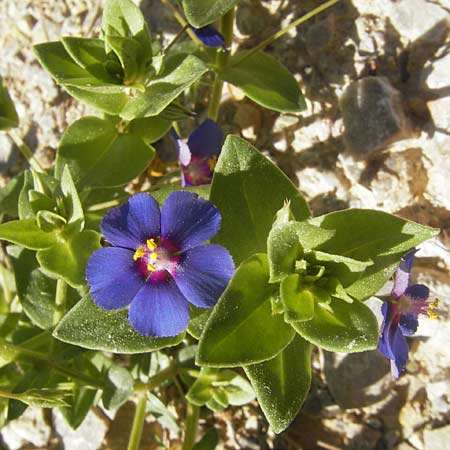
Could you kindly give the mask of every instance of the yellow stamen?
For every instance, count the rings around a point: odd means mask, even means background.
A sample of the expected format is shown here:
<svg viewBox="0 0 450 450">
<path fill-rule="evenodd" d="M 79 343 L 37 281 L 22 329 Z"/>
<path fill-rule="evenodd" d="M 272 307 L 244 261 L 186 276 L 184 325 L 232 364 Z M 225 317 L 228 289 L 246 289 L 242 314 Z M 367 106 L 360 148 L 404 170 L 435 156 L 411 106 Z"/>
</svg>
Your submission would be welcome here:
<svg viewBox="0 0 450 450">
<path fill-rule="evenodd" d="M 211 171 L 213 171 L 214 170 L 217 163 L 217 157 L 218 156 L 214 155 L 209 159 L 208 160 L 208 166 Z"/>
<path fill-rule="evenodd" d="M 427 313 L 428 316 L 432 319 L 436 319 L 438 318 L 438 314 L 432 311 L 428 310 Z"/>
<path fill-rule="evenodd" d="M 154 239 L 152 238 L 153 239 L 148 239 L 146 243 L 149 250 L 153 251 L 154 250 L 157 248 L 157 245 Z"/>
<path fill-rule="evenodd" d="M 133 260 L 136 261 L 141 258 L 145 255 L 145 249 L 141 247 L 139 247 L 135 252 L 133 256 Z"/>
<path fill-rule="evenodd" d="M 149 272 L 153 272 L 157 269 L 156 268 L 152 263 L 148 263 L 147 265 L 147 269 Z"/>
<path fill-rule="evenodd" d="M 431 303 L 430 303 L 428 307 L 431 309 L 433 309 L 438 308 L 439 304 L 439 299 L 437 298 Z"/>
<path fill-rule="evenodd" d="M 150 255 L 150 260 L 153 262 L 157 261 L 158 257 L 158 252 L 152 252 Z"/>
</svg>

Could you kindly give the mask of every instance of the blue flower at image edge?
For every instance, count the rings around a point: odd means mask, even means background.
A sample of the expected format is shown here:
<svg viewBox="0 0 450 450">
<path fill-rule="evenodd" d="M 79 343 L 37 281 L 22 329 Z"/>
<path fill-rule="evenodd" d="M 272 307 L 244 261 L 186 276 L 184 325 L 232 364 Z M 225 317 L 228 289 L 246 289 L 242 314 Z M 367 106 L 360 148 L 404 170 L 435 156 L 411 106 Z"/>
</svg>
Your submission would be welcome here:
<svg viewBox="0 0 450 450">
<path fill-rule="evenodd" d="M 207 184 L 211 182 L 215 166 L 220 153 L 223 140 L 223 134 L 221 128 L 214 121 L 207 119 L 191 133 L 186 144 L 172 128 L 171 132 L 178 149 L 179 159 L 181 170 L 181 183 L 182 187 L 193 186 Z"/>
<path fill-rule="evenodd" d="M 223 35 L 218 31 L 217 31 L 215 27 L 211 25 L 207 25 L 200 28 L 196 28 L 192 26 L 189 26 L 194 32 L 197 37 L 207 46 L 212 47 L 225 47 L 225 40 Z"/>
<path fill-rule="evenodd" d="M 432 318 L 436 318 L 436 313 L 430 310 L 436 307 L 439 301 L 429 302 L 429 290 L 427 286 L 421 284 L 409 285 L 410 278 L 410 274 L 416 249 L 413 249 L 403 256 L 396 274 L 390 300 L 383 303 L 382 308 L 382 312 L 384 320 L 381 326 L 381 332 L 378 349 L 382 354 L 391 360 L 391 371 L 394 378 L 398 378 L 403 370 L 408 360 L 409 349 L 405 336 L 411 336 L 417 331 L 418 325 L 418 315 L 421 314 L 427 315 Z"/>
<path fill-rule="evenodd" d="M 224 247 L 212 244 L 200 245 L 212 238 L 219 230 L 221 219 L 218 209 L 211 203 L 190 192 L 173 192 L 167 199 L 161 208 L 153 197 L 144 193 L 134 195 L 122 206 L 111 209 L 102 220 L 101 231 L 112 247 L 105 247 L 93 253 L 87 265 L 86 276 L 95 304 L 108 310 L 123 308 L 129 305 L 128 321 L 137 332 L 148 337 L 167 337 L 177 335 L 187 328 L 189 320 L 189 304 L 202 308 L 213 307 L 233 275 L 235 267 L 231 255 Z"/>
</svg>

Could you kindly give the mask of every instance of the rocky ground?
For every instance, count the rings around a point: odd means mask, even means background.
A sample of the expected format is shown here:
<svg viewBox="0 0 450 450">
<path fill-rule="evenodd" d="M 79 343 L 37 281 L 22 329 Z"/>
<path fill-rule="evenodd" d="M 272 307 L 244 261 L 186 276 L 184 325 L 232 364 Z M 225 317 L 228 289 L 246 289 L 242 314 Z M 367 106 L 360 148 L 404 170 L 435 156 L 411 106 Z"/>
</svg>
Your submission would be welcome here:
<svg viewBox="0 0 450 450">
<path fill-rule="evenodd" d="M 308 109 L 300 115 L 283 115 L 263 110 L 234 90 L 227 90 L 220 120 L 229 132 L 240 133 L 275 161 L 290 176 L 310 202 L 315 215 L 352 206 L 379 209 L 443 229 L 439 237 L 421 246 L 414 269 L 415 280 L 427 284 L 441 301 L 438 320 L 422 318 L 417 336 L 410 339 L 411 357 L 405 374 L 397 383 L 391 379 L 388 363 L 375 352 L 351 355 L 315 354 L 313 386 L 301 414 L 284 434 L 273 435 L 255 404 L 216 415 L 216 423 L 221 430 L 221 445 L 227 449 L 349 449 L 446 450 L 450 441 L 450 311 L 450 255 L 449 251 L 450 209 L 450 0 L 342 0 L 338 5 L 272 45 L 269 49 L 296 75 L 307 98 Z M 1 0 L 0 5 L 0 72 L 10 87 L 21 121 L 19 132 L 44 164 L 51 164 L 62 132 L 72 122 L 88 110 L 62 92 L 39 66 L 31 49 L 32 44 L 69 35 L 93 36 L 99 28 L 102 0 Z M 128 402 L 113 419 L 96 409 L 76 432 L 68 429 L 60 415 L 30 408 L 25 415 L 0 431 L 4 449 L 59 448 L 70 450 L 124 449 L 134 406 Z M 243 48 L 253 45 L 322 2 L 314 0 L 241 0 L 237 13 L 236 46 Z M 140 5 L 156 33 L 168 30 L 166 40 L 178 30 L 169 13 L 157 0 L 143 0 Z M 0 182 L 25 167 L 25 163 L 6 136 L 0 135 Z M 153 436 L 177 434 L 176 426 L 163 434 L 150 415 L 142 448 L 158 448 Z"/>
</svg>

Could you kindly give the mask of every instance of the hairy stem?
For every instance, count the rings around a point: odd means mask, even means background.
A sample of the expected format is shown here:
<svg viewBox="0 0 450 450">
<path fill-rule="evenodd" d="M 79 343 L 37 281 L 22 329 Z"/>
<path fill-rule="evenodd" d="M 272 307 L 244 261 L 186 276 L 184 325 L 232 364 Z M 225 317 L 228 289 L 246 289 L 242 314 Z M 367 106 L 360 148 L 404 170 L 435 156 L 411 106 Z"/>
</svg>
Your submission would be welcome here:
<svg viewBox="0 0 450 450">
<path fill-rule="evenodd" d="M 53 322 L 56 326 L 63 316 L 65 312 L 66 303 L 67 289 L 67 284 L 63 279 L 58 279 L 56 287 L 55 305 L 55 309 Z"/>
<path fill-rule="evenodd" d="M 198 406 L 188 403 L 187 409 L 186 426 L 185 434 L 183 443 L 182 450 L 191 450 L 194 445 L 197 431 L 199 417 L 200 413 L 200 409 Z"/>
<path fill-rule="evenodd" d="M 212 120 L 217 121 L 218 117 L 224 81 L 220 78 L 220 72 L 228 65 L 231 49 L 230 49 L 233 37 L 233 30 L 235 14 L 235 8 L 231 8 L 221 19 L 220 26 L 220 30 L 224 37 L 226 49 L 218 49 L 216 56 L 216 71 L 211 96 L 208 113 L 208 117 Z"/>
<path fill-rule="evenodd" d="M 138 450 L 140 444 L 143 428 L 146 412 L 146 405 L 147 399 L 145 393 L 139 398 L 136 408 L 134 418 L 130 435 L 128 443 L 127 450 Z"/>
</svg>

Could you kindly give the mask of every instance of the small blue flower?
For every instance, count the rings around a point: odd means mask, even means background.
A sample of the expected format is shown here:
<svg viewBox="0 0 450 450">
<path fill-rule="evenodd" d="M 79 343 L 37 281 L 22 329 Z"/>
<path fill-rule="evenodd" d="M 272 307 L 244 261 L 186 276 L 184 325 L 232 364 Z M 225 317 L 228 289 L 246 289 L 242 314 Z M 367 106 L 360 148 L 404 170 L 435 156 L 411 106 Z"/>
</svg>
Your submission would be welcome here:
<svg viewBox="0 0 450 450">
<path fill-rule="evenodd" d="M 403 370 L 408 360 L 409 349 L 405 336 L 411 336 L 417 331 L 418 325 L 418 315 L 421 314 L 427 315 L 432 318 L 436 318 L 436 314 L 431 310 L 438 306 L 438 301 L 429 302 L 429 288 L 421 284 L 409 285 L 411 268 L 413 263 L 414 255 L 418 250 L 412 249 L 402 257 L 399 267 L 396 274 L 393 288 L 391 292 L 390 300 L 383 303 L 382 308 L 382 313 L 384 318 L 381 328 L 381 334 L 378 346 L 378 350 L 391 361 L 391 372 L 394 378 L 398 378 Z"/>
<path fill-rule="evenodd" d="M 186 329 L 189 319 L 189 303 L 201 308 L 213 307 L 227 285 L 234 272 L 234 264 L 231 256 L 224 247 L 212 244 L 200 245 L 212 238 L 219 230 L 221 219 L 220 213 L 213 204 L 189 192 L 173 192 L 160 209 L 155 199 L 148 194 L 142 193 L 133 196 L 122 206 L 111 209 L 102 220 L 101 230 L 105 238 L 113 246 L 103 248 L 93 253 L 87 265 L 86 275 L 94 303 L 108 311 L 129 306 L 128 321 L 139 334 L 151 337 L 165 337 L 174 336 Z"/>
<path fill-rule="evenodd" d="M 200 28 L 196 28 L 190 25 L 190 27 L 194 32 L 197 37 L 207 46 L 212 47 L 225 47 L 225 41 L 224 36 L 211 25 L 207 25 Z"/>
<path fill-rule="evenodd" d="M 193 186 L 207 184 L 211 182 L 215 166 L 220 152 L 223 139 L 223 134 L 220 127 L 214 121 L 207 119 L 191 133 L 186 144 L 172 128 L 171 133 L 175 140 L 179 153 L 179 159 L 181 170 L 181 181 L 182 187 Z"/>
</svg>

